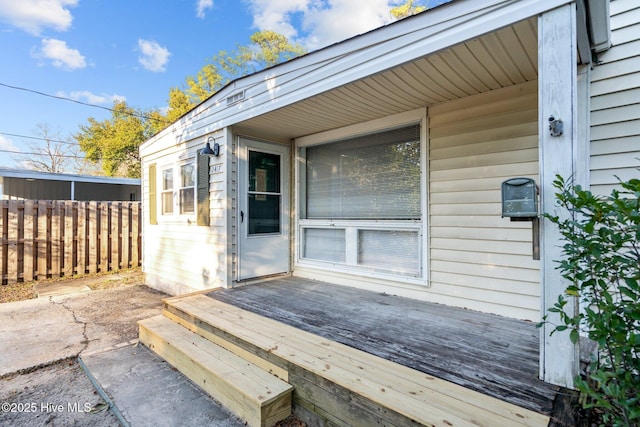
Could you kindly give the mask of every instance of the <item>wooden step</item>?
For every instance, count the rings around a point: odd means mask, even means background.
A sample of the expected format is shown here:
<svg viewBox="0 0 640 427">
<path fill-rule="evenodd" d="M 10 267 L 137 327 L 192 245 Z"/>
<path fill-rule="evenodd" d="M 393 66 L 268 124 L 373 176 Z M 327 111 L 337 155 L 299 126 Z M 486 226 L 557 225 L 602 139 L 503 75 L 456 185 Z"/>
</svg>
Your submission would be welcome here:
<svg viewBox="0 0 640 427">
<path fill-rule="evenodd" d="M 249 425 L 256 427 L 270 427 L 291 414 L 291 396 L 293 387 L 249 362 L 183 327 L 164 316 L 157 316 L 139 322 L 140 334 L 140 341 L 163 358 Z"/>
<path fill-rule="evenodd" d="M 297 405 L 311 410 L 335 425 L 366 426 L 370 425 L 503 426 L 546 426 L 550 422 L 548 417 L 420 372 L 378 357 L 202 295 L 196 295 L 166 304 L 165 312 L 194 326 L 200 333 L 230 342 L 234 346 L 287 372 L 289 383 L 295 387 L 293 398 Z"/>
</svg>

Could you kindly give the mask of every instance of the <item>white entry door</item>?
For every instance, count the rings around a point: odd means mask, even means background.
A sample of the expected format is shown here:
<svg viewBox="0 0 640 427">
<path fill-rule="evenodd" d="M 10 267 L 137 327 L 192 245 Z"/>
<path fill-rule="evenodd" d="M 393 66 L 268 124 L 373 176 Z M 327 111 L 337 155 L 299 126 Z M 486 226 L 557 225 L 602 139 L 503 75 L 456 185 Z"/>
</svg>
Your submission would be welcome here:
<svg viewBox="0 0 640 427">
<path fill-rule="evenodd" d="M 254 141 L 240 137 L 239 145 L 238 214 L 238 243 L 239 249 L 238 280 L 242 280 L 275 274 L 288 272 L 290 263 L 289 219 L 289 149 L 285 146 Z"/>
</svg>

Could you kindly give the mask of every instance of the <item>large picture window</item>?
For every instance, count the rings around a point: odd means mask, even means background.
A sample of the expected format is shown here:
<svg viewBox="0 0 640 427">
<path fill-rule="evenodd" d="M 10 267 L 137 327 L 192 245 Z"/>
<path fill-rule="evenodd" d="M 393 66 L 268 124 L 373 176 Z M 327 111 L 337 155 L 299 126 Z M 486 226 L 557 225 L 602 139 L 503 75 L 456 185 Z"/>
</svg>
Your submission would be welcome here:
<svg viewBox="0 0 640 427">
<path fill-rule="evenodd" d="M 421 277 L 422 216 L 421 151 L 420 125 L 417 124 L 309 147 L 304 150 L 306 169 L 302 172 L 303 192 L 300 225 L 300 260 L 321 264 L 329 263 L 333 266 L 343 265 L 348 269 L 414 277 Z"/>
<path fill-rule="evenodd" d="M 307 180 L 306 185 L 307 195 L 306 218 L 354 219 L 419 219 L 421 215 L 420 202 L 420 126 L 416 125 L 307 148 Z"/>
</svg>

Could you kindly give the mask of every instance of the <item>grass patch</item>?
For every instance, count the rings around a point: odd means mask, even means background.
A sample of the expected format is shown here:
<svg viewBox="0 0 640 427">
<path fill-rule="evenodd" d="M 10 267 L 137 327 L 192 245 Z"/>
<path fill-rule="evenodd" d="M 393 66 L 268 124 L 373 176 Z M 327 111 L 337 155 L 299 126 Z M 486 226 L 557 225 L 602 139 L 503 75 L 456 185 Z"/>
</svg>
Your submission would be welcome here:
<svg viewBox="0 0 640 427">
<path fill-rule="evenodd" d="M 138 285 L 143 283 L 141 268 L 135 268 L 124 270 L 90 274 L 67 277 L 48 279 L 40 281 L 22 282 L 4 285 L 0 285 L 0 303 L 11 302 L 33 299 L 37 297 L 36 287 L 49 283 L 70 282 L 82 284 L 88 287 L 92 290 L 100 290 L 126 286 Z"/>
<path fill-rule="evenodd" d="M 20 301 L 25 300 L 32 299 L 37 297 L 35 290 L 35 282 L 27 282 L 25 283 L 16 283 L 4 285 L 0 285 L 0 303 Z"/>
</svg>

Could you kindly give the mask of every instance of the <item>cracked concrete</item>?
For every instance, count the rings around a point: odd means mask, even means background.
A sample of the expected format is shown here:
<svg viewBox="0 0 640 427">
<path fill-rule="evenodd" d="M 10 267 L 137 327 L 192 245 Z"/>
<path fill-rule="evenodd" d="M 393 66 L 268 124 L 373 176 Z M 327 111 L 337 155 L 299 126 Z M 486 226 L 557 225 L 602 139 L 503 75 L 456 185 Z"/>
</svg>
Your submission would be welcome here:
<svg viewBox="0 0 640 427">
<path fill-rule="evenodd" d="M 84 352 L 92 352 L 137 338 L 137 320 L 158 314 L 161 304 L 161 299 L 166 295 L 143 286 L 128 286 L 118 288 L 16 302 L 0 304 L 0 377 L 17 372 L 28 372 L 43 366 L 47 366 L 64 359 L 76 357 Z"/>
</svg>

